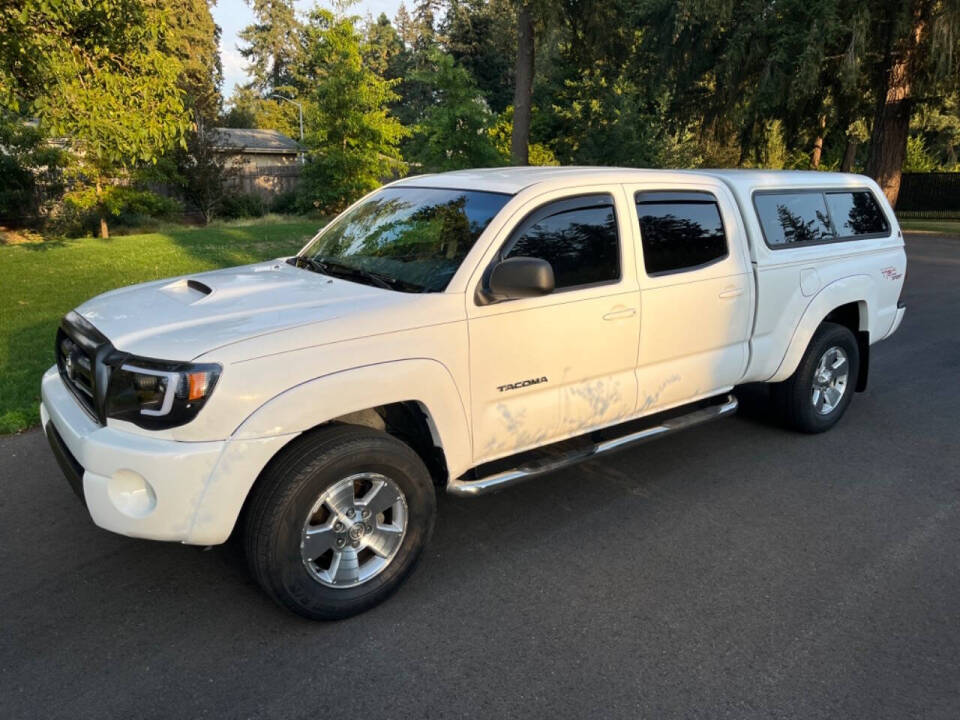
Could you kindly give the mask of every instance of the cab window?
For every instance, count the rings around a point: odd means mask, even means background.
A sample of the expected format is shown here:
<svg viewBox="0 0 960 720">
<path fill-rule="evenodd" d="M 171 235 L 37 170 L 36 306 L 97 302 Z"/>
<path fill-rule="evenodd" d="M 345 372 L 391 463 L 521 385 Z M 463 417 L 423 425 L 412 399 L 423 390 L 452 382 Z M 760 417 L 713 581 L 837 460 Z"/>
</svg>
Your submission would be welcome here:
<svg viewBox="0 0 960 720">
<path fill-rule="evenodd" d="M 605 194 L 566 199 L 550 203 L 538 209 L 525 219 L 511 237 L 501 254 L 502 259 L 513 257 L 530 257 L 543 259 L 550 263 L 554 272 L 556 289 L 560 290 L 601 283 L 618 281 L 620 277 L 620 256 L 619 239 L 613 197 Z"/>
</svg>

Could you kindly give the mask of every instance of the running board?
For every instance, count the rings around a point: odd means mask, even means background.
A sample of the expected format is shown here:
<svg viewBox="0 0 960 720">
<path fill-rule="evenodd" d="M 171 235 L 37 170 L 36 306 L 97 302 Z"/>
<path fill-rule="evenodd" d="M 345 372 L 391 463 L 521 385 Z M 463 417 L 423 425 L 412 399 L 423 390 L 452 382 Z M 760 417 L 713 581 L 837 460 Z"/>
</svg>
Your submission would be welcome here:
<svg viewBox="0 0 960 720">
<path fill-rule="evenodd" d="M 668 419 L 657 425 L 620 437 L 600 442 L 588 448 L 574 451 L 559 459 L 547 463 L 522 465 L 516 468 L 474 480 L 453 479 L 447 484 L 447 492 L 455 496 L 470 497 L 484 494 L 540 476 L 603 454 L 630 447 L 661 436 L 691 427 L 735 412 L 738 406 L 738 401 L 733 395 L 729 395 L 722 404 L 702 408 L 686 414 Z"/>
</svg>

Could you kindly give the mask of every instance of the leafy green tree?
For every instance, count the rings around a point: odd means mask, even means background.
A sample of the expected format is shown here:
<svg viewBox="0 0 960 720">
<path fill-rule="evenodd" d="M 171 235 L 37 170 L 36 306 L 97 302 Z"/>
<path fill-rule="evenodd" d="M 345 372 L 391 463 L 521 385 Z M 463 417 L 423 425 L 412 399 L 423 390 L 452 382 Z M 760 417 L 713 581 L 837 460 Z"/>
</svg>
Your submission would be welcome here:
<svg viewBox="0 0 960 720">
<path fill-rule="evenodd" d="M 306 143 L 310 149 L 303 173 L 300 192 L 303 204 L 328 212 L 340 210 L 361 195 L 375 188 L 386 178 L 403 172 L 405 168 L 398 149 L 399 143 L 410 132 L 389 111 L 389 106 L 396 98 L 393 88 L 395 83 L 379 76 L 363 63 L 363 37 L 357 26 L 358 19 L 323 9 L 314 9 L 304 30 L 304 55 L 314 89 L 305 108 Z"/>
<path fill-rule="evenodd" d="M 430 57 L 430 66 L 417 74 L 416 79 L 430 91 L 433 101 L 416 127 L 408 158 L 420 164 L 426 171 L 439 171 L 501 164 L 501 157 L 490 135 L 490 129 L 497 119 L 487 106 L 482 94 L 465 68 L 458 66 L 450 55 L 435 50 Z"/>
<path fill-rule="evenodd" d="M 182 66 L 176 57 L 165 50 L 169 30 L 164 13 L 155 4 L 133 0 L 61 0 L 54 4 L 43 0 L 25 0 L 13 24 L 4 12 L 4 29 L 12 31 L 13 42 L 28 58 L 3 68 L 3 79 L 12 89 L 3 93 L 9 103 L 15 103 L 20 110 L 35 114 L 50 134 L 64 138 L 72 152 L 74 192 L 88 201 L 100 216 L 100 235 L 108 236 L 108 191 L 140 164 L 154 162 L 168 149 L 180 141 L 189 124 L 177 83 Z M 11 59 L 4 51 L 5 63 Z"/>
</svg>

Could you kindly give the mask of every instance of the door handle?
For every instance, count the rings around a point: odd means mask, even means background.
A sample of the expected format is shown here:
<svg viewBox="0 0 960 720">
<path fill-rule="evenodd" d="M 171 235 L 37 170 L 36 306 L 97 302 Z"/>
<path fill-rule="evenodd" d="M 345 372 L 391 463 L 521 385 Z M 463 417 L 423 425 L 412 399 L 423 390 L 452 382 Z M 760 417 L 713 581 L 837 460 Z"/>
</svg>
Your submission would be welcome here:
<svg viewBox="0 0 960 720">
<path fill-rule="evenodd" d="M 726 288 L 718 294 L 719 299 L 729 299 L 737 297 L 743 294 L 743 288 L 741 287 L 732 286 Z"/>
<path fill-rule="evenodd" d="M 626 308 L 624 309 L 611 311 L 603 315 L 603 319 L 609 321 L 611 320 L 624 319 L 632 317 L 636 314 L 636 309 L 632 308 Z"/>
</svg>

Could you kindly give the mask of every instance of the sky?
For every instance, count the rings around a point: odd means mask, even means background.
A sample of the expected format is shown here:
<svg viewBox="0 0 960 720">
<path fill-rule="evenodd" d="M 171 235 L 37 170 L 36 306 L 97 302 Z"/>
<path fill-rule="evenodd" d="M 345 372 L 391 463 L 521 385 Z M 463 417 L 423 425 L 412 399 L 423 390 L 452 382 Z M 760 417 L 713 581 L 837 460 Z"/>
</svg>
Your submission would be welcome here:
<svg viewBox="0 0 960 720">
<path fill-rule="evenodd" d="M 236 84 L 244 84 L 249 80 L 245 70 L 245 62 L 237 49 L 239 42 L 238 33 L 245 27 L 253 22 L 254 18 L 251 7 L 243 0 L 217 0 L 217 4 L 212 9 L 214 20 L 221 28 L 220 51 L 224 74 L 223 93 L 225 100 L 230 97 Z M 362 16 L 371 15 L 376 18 L 382 11 L 393 19 L 402 0 L 359 0 L 350 9 L 350 13 Z M 295 0 L 295 5 L 298 11 L 305 12 L 316 4 L 331 6 L 328 2 L 309 0 Z"/>
</svg>

